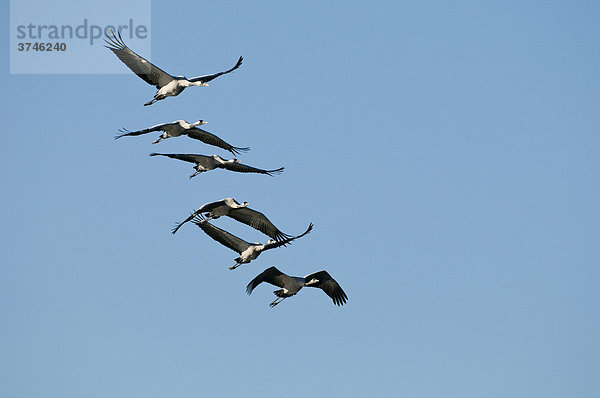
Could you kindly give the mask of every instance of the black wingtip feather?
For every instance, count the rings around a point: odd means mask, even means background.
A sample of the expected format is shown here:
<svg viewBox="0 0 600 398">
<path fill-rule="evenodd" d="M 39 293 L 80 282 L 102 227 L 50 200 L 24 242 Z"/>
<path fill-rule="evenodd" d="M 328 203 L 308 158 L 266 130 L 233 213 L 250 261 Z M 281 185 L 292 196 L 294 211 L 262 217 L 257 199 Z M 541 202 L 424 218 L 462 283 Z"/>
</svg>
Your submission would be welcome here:
<svg viewBox="0 0 600 398">
<path fill-rule="evenodd" d="M 205 220 L 204 218 L 200 213 L 193 218 L 192 217 L 191 222 L 197 225 L 197 226 L 201 226 L 201 225 Z"/>
<path fill-rule="evenodd" d="M 232 147 L 230 151 L 232 153 L 235 155 L 239 155 L 242 152 L 246 152 L 250 150 L 250 147 Z"/>
<path fill-rule="evenodd" d="M 280 168 L 272 170 L 268 170 L 264 173 L 270 176 L 281 174 L 285 168 L 283 167 Z"/>
<path fill-rule="evenodd" d="M 197 215 L 195 210 L 191 212 L 189 217 L 180 223 L 176 222 L 175 227 L 171 230 L 172 234 L 175 234 L 181 226 L 187 222 L 195 219 L 204 220 L 203 214 L 199 213 Z"/>
<path fill-rule="evenodd" d="M 127 135 L 131 132 L 130 131 L 124 128 L 122 128 L 118 130 L 121 134 L 116 134 L 114 138 L 115 140 Z"/>
<path fill-rule="evenodd" d="M 278 232 L 275 236 L 274 239 L 277 241 L 282 241 L 288 239 L 292 237 L 292 235 L 289 235 L 282 232 Z"/>
<path fill-rule="evenodd" d="M 172 228 L 171 233 L 174 235 L 183 224 L 184 223 L 180 223 L 176 222 L 175 225 L 176 226 Z"/>
</svg>

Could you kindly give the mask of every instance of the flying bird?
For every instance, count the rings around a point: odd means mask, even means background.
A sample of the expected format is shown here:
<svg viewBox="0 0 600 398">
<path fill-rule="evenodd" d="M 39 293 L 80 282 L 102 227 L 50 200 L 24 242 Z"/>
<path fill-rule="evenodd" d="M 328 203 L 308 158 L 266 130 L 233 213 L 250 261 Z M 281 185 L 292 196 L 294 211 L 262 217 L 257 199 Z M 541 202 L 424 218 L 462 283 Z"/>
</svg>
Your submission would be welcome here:
<svg viewBox="0 0 600 398">
<path fill-rule="evenodd" d="M 245 173 L 254 173 L 265 174 L 270 176 L 281 173 L 284 169 L 284 167 L 272 170 L 266 170 L 260 169 L 240 163 L 237 159 L 226 160 L 217 155 L 211 155 L 211 156 L 195 154 L 174 154 L 152 153 L 149 156 L 164 156 L 196 164 L 193 168 L 197 171 L 188 177 L 192 178 L 200 173 L 218 168 L 226 169 L 231 171 Z"/>
<path fill-rule="evenodd" d="M 286 245 L 294 240 L 302 237 L 309 233 L 314 228 L 311 222 L 306 231 L 298 236 L 287 238 L 279 241 L 275 241 L 271 239 L 265 244 L 255 243 L 249 243 L 241 239 L 226 231 L 219 228 L 200 218 L 196 217 L 192 222 L 199 226 L 203 231 L 213 239 L 241 255 L 235 259 L 236 263 L 228 269 L 233 270 L 242 264 L 247 263 L 255 259 L 264 251 Z"/>
<path fill-rule="evenodd" d="M 275 267 L 270 267 L 257 276 L 247 285 L 246 290 L 249 296 L 261 282 L 266 282 L 275 286 L 282 288 L 273 292 L 278 298 L 269 304 L 271 308 L 278 304 L 286 298 L 295 295 L 304 287 L 314 287 L 322 289 L 332 300 L 334 304 L 341 306 L 346 303 L 348 297 L 339 284 L 330 275 L 327 271 L 322 270 L 303 277 L 290 276 L 283 273 Z"/>
<path fill-rule="evenodd" d="M 112 51 L 126 66 L 147 83 L 154 86 L 158 89 L 152 100 L 144 104 L 146 106 L 150 105 L 169 96 L 178 96 L 186 87 L 197 86 L 208 86 L 208 82 L 220 76 L 231 72 L 238 68 L 242 63 L 244 57 L 240 57 L 235 65 L 229 70 L 213 74 L 195 77 L 188 80 L 185 76 L 172 76 L 148 61 L 134 52 L 126 46 L 119 32 L 118 37 L 111 31 L 112 37 L 107 34 L 105 40 L 107 44 L 105 47 Z"/>
<path fill-rule="evenodd" d="M 276 227 L 272 223 L 264 214 L 248 207 L 248 202 L 238 203 L 234 198 L 225 198 L 221 200 L 204 204 L 199 209 L 194 211 L 189 217 L 180 223 L 178 223 L 172 231 L 174 235 L 182 225 L 198 216 L 206 221 L 218 218 L 222 216 L 227 216 L 252 227 L 262 232 L 276 241 L 283 240 L 292 237 L 282 232 Z"/>
<path fill-rule="evenodd" d="M 178 137 L 182 135 L 186 135 L 191 138 L 199 140 L 207 144 L 219 147 L 230 152 L 235 155 L 249 150 L 251 148 L 245 147 L 236 147 L 229 144 L 215 135 L 197 127 L 208 123 L 202 119 L 190 124 L 184 120 L 177 120 L 170 123 L 163 123 L 144 129 L 132 132 L 124 128 L 120 130 L 121 134 L 116 135 L 115 139 L 127 136 L 137 136 L 156 131 L 164 131 L 157 140 L 153 141 L 152 144 L 156 144 L 165 139 L 172 137 Z"/>
</svg>

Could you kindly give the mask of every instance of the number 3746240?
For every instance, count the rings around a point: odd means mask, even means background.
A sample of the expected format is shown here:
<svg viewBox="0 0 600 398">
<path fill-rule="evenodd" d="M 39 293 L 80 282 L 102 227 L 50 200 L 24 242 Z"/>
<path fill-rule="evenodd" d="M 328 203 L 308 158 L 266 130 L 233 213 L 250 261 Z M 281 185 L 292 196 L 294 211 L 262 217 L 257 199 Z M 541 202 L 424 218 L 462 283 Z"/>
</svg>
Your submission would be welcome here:
<svg viewBox="0 0 600 398">
<path fill-rule="evenodd" d="M 38 42 L 18 42 L 17 47 L 18 51 L 39 51 L 43 52 L 60 51 L 66 51 L 67 48 L 66 43 L 57 42 L 55 43 L 46 42 L 48 43 Z"/>
</svg>

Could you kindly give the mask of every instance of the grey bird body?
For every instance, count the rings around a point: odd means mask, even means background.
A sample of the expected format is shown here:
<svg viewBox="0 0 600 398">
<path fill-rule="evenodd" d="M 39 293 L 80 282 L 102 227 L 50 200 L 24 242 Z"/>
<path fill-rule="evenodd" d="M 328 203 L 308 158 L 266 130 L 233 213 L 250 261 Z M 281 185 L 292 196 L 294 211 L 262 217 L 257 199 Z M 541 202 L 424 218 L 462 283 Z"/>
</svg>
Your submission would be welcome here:
<svg viewBox="0 0 600 398">
<path fill-rule="evenodd" d="M 246 290 L 249 295 L 260 284 L 265 282 L 281 288 L 273 292 L 278 298 L 269 304 L 272 308 L 284 299 L 295 295 L 304 287 L 314 287 L 322 289 L 332 300 L 334 304 L 340 306 L 346 303 L 348 298 L 346 294 L 338 283 L 331 276 L 327 271 L 322 270 L 303 277 L 290 276 L 283 273 L 275 267 L 270 267 L 257 276 L 247 285 Z"/>
<path fill-rule="evenodd" d="M 225 198 L 221 200 L 205 204 L 195 211 L 186 219 L 182 222 L 177 224 L 171 233 L 175 234 L 180 227 L 185 223 L 190 221 L 198 216 L 203 217 L 207 220 L 217 219 L 222 216 L 227 216 L 252 227 L 262 232 L 273 239 L 277 241 L 292 237 L 282 232 L 262 213 L 247 207 L 249 202 L 238 203 L 234 198 Z"/>
<path fill-rule="evenodd" d="M 233 270 L 242 264 L 248 263 L 255 259 L 264 251 L 286 245 L 297 239 L 301 238 L 310 232 L 314 225 L 310 223 L 306 231 L 298 236 L 291 237 L 278 241 L 270 240 L 264 244 L 258 243 L 250 243 L 226 231 L 211 224 L 203 219 L 198 218 L 191 220 L 209 236 L 216 241 L 241 255 L 235 259 L 236 264 L 228 268 Z"/>
<path fill-rule="evenodd" d="M 185 135 L 189 137 L 217 147 L 221 148 L 230 152 L 234 155 L 247 151 L 251 148 L 245 147 L 236 147 L 231 145 L 215 135 L 197 127 L 206 123 L 203 119 L 190 124 L 184 120 L 177 120 L 170 123 L 163 123 L 144 129 L 136 131 L 130 131 L 124 128 L 120 130 L 121 133 L 115 136 L 115 140 L 127 136 L 137 136 L 156 131 L 163 131 L 159 138 L 151 143 L 156 144 L 165 139 Z"/>
<path fill-rule="evenodd" d="M 112 31 L 112 36 L 107 36 L 105 41 L 108 45 L 104 46 L 110 50 L 131 70 L 143 80 L 149 84 L 156 87 L 158 90 L 153 99 L 143 105 L 147 106 L 171 96 L 178 96 L 186 87 L 197 86 L 208 86 L 208 82 L 220 76 L 231 72 L 238 68 L 242 63 L 243 59 L 241 56 L 237 62 L 231 69 L 221 72 L 192 78 L 188 79 L 183 76 L 173 76 L 159 68 L 134 52 L 130 48 L 126 46 L 119 32 L 117 37 Z"/>
<path fill-rule="evenodd" d="M 239 163 L 237 159 L 226 160 L 217 155 L 184 154 L 174 154 L 152 153 L 149 156 L 163 156 L 188 162 L 195 164 L 194 169 L 197 171 L 188 177 L 191 178 L 203 172 L 219 168 L 231 171 L 245 173 L 252 173 L 265 174 L 270 176 L 281 173 L 284 169 L 283 167 L 272 170 L 265 170 Z"/>
</svg>

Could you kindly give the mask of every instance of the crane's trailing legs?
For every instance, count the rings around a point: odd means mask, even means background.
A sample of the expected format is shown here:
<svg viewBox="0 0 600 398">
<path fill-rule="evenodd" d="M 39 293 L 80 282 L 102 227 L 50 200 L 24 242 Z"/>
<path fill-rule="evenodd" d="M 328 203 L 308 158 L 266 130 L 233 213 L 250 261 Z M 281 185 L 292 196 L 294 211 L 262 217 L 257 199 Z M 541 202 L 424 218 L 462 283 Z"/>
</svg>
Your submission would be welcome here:
<svg viewBox="0 0 600 398">
<path fill-rule="evenodd" d="M 274 307 L 285 299 L 287 297 L 279 297 L 272 302 L 268 305 L 272 308 Z M 278 292 L 277 290 L 276 292 Z"/>
<path fill-rule="evenodd" d="M 200 173 L 204 172 L 210 169 L 206 168 L 205 168 L 199 164 L 198 164 L 193 168 L 197 171 L 188 177 L 190 178 L 190 179 L 194 177 Z"/>
<path fill-rule="evenodd" d="M 190 179 L 194 177 L 204 171 L 205 170 L 196 170 L 196 172 L 195 172 L 191 175 L 189 177 Z"/>
<path fill-rule="evenodd" d="M 235 269 L 241 265 L 241 263 L 237 262 L 236 263 L 236 264 L 232 266 L 229 267 L 230 270 L 234 270 Z"/>
</svg>

